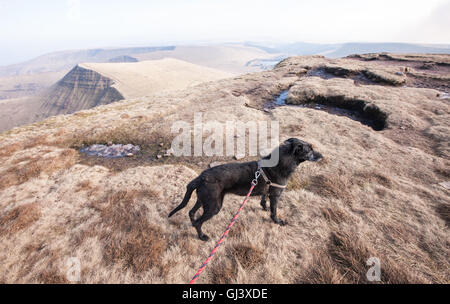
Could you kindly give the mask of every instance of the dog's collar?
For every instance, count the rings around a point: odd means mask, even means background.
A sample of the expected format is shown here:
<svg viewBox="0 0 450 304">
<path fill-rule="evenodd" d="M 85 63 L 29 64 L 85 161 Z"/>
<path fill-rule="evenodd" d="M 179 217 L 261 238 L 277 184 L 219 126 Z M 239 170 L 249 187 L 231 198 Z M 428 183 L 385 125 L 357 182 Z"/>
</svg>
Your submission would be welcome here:
<svg viewBox="0 0 450 304">
<path fill-rule="evenodd" d="M 261 163 L 261 161 L 258 161 L 258 170 L 263 178 L 267 185 L 274 187 L 281 188 L 286 188 L 286 185 L 282 185 L 275 183 L 274 183 L 270 181 L 262 168 Z"/>
</svg>

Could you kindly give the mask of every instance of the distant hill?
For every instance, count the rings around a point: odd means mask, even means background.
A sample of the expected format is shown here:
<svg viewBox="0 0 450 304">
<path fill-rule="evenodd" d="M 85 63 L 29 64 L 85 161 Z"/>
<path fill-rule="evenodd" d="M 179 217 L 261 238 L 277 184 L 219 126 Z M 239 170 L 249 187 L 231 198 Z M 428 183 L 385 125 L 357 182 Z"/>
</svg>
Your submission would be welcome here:
<svg viewBox="0 0 450 304">
<path fill-rule="evenodd" d="M 396 43 L 347 43 L 342 45 L 334 51 L 323 55 L 333 58 L 347 56 L 353 54 L 375 53 L 379 52 L 400 53 L 423 53 L 446 54 L 450 54 L 450 46 L 446 47 L 441 47 L 425 46 L 416 44 Z"/>
<path fill-rule="evenodd" d="M 353 54 L 376 53 L 380 52 L 401 53 L 425 53 L 448 54 L 450 53 L 450 45 L 425 45 L 405 43 L 353 43 L 331 44 L 324 44 L 312 43 L 298 42 L 286 44 L 265 45 L 252 42 L 248 42 L 244 45 L 255 47 L 270 53 L 282 53 L 288 55 L 312 55 L 319 54 L 331 58 L 344 57 Z"/>
<path fill-rule="evenodd" d="M 130 56 L 124 55 L 122 56 L 120 56 L 112 58 L 109 60 L 107 61 L 112 63 L 119 62 L 135 62 L 139 61 L 135 58 Z"/>
<path fill-rule="evenodd" d="M 110 59 L 125 55 L 129 56 L 131 55 L 166 50 L 173 50 L 176 46 L 162 46 L 160 47 L 146 47 L 126 48 L 104 49 L 93 49 L 68 51 L 56 52 L 43 55 L 31 60 L 22 63 L 0 67 L 0 76 L 6 76 L 28 74 L 49 72 L 53 72 L 72 68 L 76 65 L 83 62 L 108 62 Z"/>
</svg>

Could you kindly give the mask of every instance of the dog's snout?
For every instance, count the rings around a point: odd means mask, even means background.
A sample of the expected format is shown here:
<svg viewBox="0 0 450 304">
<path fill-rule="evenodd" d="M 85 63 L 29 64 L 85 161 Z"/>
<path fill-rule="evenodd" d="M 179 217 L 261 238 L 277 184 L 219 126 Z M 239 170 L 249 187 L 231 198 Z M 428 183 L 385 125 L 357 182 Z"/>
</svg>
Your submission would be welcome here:
<svg viewBox="0 0 450 304">
<path fill-rule="evenodd" d="M 313 152 L 312 154 L 311 152 L 310 159 L 308 160 L 316 162 L 321 160 L 323 157 L 321 153 L 317 152 Z"/>
</svg>

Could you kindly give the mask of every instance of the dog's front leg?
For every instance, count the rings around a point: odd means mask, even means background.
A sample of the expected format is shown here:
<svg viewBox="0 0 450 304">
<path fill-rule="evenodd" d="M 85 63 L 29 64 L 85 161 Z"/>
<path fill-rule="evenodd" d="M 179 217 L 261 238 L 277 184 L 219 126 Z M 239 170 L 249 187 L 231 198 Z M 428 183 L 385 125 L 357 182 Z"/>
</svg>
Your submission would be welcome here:
<svg viewBox="0 0 450 304">
<path fill-rule="evenodd" d="M 280 196 L 280 194 L 270 194 L 270 205 L 271 219 L 276 223 L 282 226 L 287 224 L 287 222 L 282 220 L 277 217 L 277 208 L 278 200 Z"/>
<path fill-rule="evenodd" d="M 266 195 L 262 195 L 260 205 L 261 203 L 261 208 L 262 206 L 263 210 L 267 211 L 268 209 L 267 210 L 266 199 Z"/>
</svg>

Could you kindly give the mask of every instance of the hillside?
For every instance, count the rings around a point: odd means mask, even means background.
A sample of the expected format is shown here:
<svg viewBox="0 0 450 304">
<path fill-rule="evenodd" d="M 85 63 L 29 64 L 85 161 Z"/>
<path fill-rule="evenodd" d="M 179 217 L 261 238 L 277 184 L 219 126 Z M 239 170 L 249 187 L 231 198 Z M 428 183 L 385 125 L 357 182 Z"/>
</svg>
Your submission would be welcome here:
<svg viewBox="0 0 450 304">
<path fill-rule="evenodd" d="M 36 96 L 0 101 L 0 131 L 5 131 L 15 126 L 38 121 L 50 116 L 64 114 L 69 114 L 83 109 L 87 109 L 117 101 L 126 98 L 133 98 L 145 96 L 167 90 L 178 90 L 207 81 L 230 77 L 232 74 L 214 69 L 196 65 L 178 60 L 168 58 L 168 59 L 127 63 L 85 63 L 76 66 L 59 81 L 48 89 Z"/>
<path fill-rule="evenodd" d="M 179 120 L 193 124 L 194 113 L 203 113 L 203 121 L 280 121 L 280 142 L 292 136 L 304 139 L 325 156 L 322 162 L 300 164 L 279 201 L 278 215 L 289 222 L 287 226 L 275 225 L 261 208 L 257 196 L 250 199 L 225 242 L 198 281 L 202 283 L 366 283 L 367 259 L 377 257 L 381 263 L 381 283 L 450 283 L 449 241 L 450 107 L 445 79 L 449 77 L 448 55 L 434 56 L 422 59 L 409 55 L 394 59 L 373 54 L 333 60 L 318 56 L 292 57 L 282 61 L 272 70 L 208 82 L 176 91 L 164 91 L 148 96 L 124 100 L 68 115 L 55 116 L 35 124 L 16 128 L 0 135 L 0 283 L 67 283 L 67 260 L 72 257 L 80 259 L 82 283 L 187 283 L 216 243 L 243 198 L 226 195 L 222 211 L 204 225 L 204 231 L 212 237 L 206 244 L 198 239 L 186 213 L 195 201 L 195 194 L 188 207 L 169 220 L 166 215 L 182 200 L 187 182 L 215 161 L 236 161 L 231 157 L 156 157 L 169 148 L 174 137 L 170 127 Z M 90 144 L 108 143 L 140 145 L 141 153 L 134 156 L 114 159 L 88 156 L 78 151 Z M 281 93 L 287 98 L 284 102 L 274 103 Z"/>
</svg>

